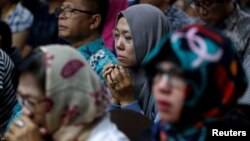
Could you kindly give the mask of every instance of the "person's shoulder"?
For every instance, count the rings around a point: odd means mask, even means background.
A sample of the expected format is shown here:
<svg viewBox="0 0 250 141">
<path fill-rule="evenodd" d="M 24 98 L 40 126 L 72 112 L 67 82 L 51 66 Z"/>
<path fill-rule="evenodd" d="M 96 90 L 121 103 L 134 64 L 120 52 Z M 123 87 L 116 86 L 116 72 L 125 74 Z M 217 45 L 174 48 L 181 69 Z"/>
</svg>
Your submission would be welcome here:
<svg viewBox="0 0 250 141">
<path fill-rule="evenodd" d="M 243 29 L 247 28 L 247 30 L 250 30 L 250 15 L 247 15 L 243 16 L 243 17 L 239 22 L 241 25 L 242 26 L 245 28 Z"/>
<path fill-rule="evenodd" d="M 250 30 L 250 15 L 247 13 L 246 13 L 240 9 L 238 9 L 238 16 L 235 15 L 233 18 L 237 21 L 237 25 L 240 27 L 242 27 L 242 29 L 246 30 Z"/>
<path fill-rule="evenodd" d="M 0 50 L 0 66 L 2 66 L 4 68 L 9 68 L 10 66 L 10 69 L 14 67 L 14 65 L 12 61 L 8 55 L 1 49 Z"/>
<path fill-rule="evenodd" d="M 6 52 L 4 52 L 1 48 L 0 51 L 0 59 L 3 60 L 9 59 L 8 54 L 7 56 Z"/>
<path fill-rule="evenodd" d="M 114 123 L 110 120 L 109 116 L 105 116 L 96 126 L 91 132 L 89 137 L 88 140 L 91 141 L 101 140 L 104 141 L 128 141 L 128 139 L 125 134 L 120 131 Z M 109 130 L 106 130 L 107 129 Z"/>
<path fill-rule="evenodd" d="M 116 63 L 117 59 L 115 55 L 112 51 L 108 49 L 109 48 L 104 45 L 102 45 L 102 46 L 98 52 L 102 52 L 106 57 L 107 55 L 107 59 L 114 60 L 115 60 Z"/>
<path fill-rule="evenodd" d="M 107 47 L 103 45 L 102 49 L 100 50 L 102 50 L 108 55 L 115 56 L 114 53 L 109 50 L 108 47 Z"/>
</svg>

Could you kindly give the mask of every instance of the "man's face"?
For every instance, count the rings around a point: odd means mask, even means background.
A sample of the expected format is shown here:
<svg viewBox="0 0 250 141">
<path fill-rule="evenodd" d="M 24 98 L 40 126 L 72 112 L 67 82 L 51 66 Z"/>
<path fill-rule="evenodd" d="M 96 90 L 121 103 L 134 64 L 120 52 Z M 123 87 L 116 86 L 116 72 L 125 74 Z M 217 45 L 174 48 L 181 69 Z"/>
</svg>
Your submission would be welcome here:
<svg viewBox="0 0 250 141">
<path fill-rule="evenodd" d="M 60 37 L 70 42 L 81 39 L 83 40 L 89 36 L 90 34 L 90 28 L 92 19 L 92 15 L 81 11 L 84 11 L 93 12 L 91 7 L 89 3 L 87 2 L 83 2 L 80 0 L 65 0 L 62 5 L 61 7 L 63 10 L 62 12 L 59 16 L 58 25 L 58 31 L 59 37 Z M 71 10 L 73 9 L 78 9 L 76 10 Z"/>
<path fill-rule="evenodd" d="M 194 0 L 194 2 L 195 8 L 198 14 L 203 21 L 212 25 L 216 26 L 220 25 L 223 20 L 224 22 L 225 17 L 227 13 L 226 9 L 227 9 L 231 2 L 230 0 L 228 2 L 228 0 L 224 2 L 225 1 L 220 1 L 220 2 L 216 0 Z"/>
</svg>

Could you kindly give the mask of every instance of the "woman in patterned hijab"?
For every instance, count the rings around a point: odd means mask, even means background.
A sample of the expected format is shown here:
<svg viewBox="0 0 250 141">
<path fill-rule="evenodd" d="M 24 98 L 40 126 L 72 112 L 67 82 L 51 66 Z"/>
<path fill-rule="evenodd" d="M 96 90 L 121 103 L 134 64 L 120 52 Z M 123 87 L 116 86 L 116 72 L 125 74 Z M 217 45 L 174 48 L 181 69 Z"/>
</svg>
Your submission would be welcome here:
<svg viewBox="0 0 250 141">
<path fill-rule="evenodd" d="M 236 130 L 237 131 L 245 131 L 250 127 L 250 123 L 244 114 L 239 112 L 240 108 L 235 108 L 237 104 L 237 100 L 244 92 L 247 86 L 246 77 L 236 52 L 234 45 L 229 39 L 213 29 L 199 25 L 192 25 L 174 33 L 166 35 L 158 45 L 149 55 L 144 62 L 146 70 L 149 75 L 150 81 L 160 117 L 161 121 L 154 126 L 150 131 L 151 135 L 150 139 L 163 141 L 168 140 L 178 140 L 201 141 L 207 139 L 212 139 L 212 129 L 216 129 L 224 131 Z"/>
<path fill-rule="evenodd" d="M 37 131 L 39 129 L 51 136 L 52 140 L 56 141 L 95 140 L 127 140 L 124 134 L 120 132 L 114 124 L 110 121 L 109 117 L 105 112 L 105 108 L 109 100 L 105 90 L 95 72 L 91 68 L 86 60 L 76 51 L 69 46 L 55 45 L 51 45 L 46 47 L 41 47 L 39 51 L 33 53 L 25 60 L 19 82 L 18 91 L 19 98 L 24 107 L 24 113 L 20 119 L 16 120 L 5 137 L 9 141 L 16 139 L 20 141 L 39 141 L 43 136 Z"/>
</svg>

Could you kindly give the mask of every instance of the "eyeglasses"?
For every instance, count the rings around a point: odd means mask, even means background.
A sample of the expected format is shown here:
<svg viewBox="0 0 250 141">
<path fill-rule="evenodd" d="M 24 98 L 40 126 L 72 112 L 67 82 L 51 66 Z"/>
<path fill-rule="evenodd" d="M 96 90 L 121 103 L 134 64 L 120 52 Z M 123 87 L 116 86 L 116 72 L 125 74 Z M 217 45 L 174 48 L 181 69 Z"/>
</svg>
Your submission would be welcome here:
<svg viewBox="0 0 250 141">
<path fill-rule="evenodd" d="M 195 9 L 199 8 L 200 7 L 208 9 L 212 7 L 210 6 L 212 6 L 217 3 L 221 1 L 213 0 L 205 0 L 200 2 L 197 0 L 195 0 L 190 3 L 190 7 L 191 7 Z"/>
<path fill-rule="evenodd" d="M 155 74 L 153 83 L 156 84 L 160 82 L 164 78 L 166 78 L 167 85 L 168 83 L 171 87 L 172 88 L 178 89 L 182 89 L 186 86 L 186 82 L 183 76 L 183 73 L 180 69 L 176 68 L 171 68 L 170 70 L 166 70 L 159 66 L 156 66 L 156 74 Z"/>
<path fill-rule="evenodd" d="M 32 100 L 26 97 L 22 96 L 19 94 L 17 94 L 18 101 L 19 101 L 21 105 L 26 107 L 28 110 L 33 111 L 34 111 L 34 106 L 43 102 L 47 101 L 47 98 L 44 98 L 40 100 Z"/>
<path fill-rule="evenodd" d="M 94 15 L 95 13 L 90 11 L 84 10 L 75 9 L 75 8 L 66 7 L 64 8 L 56 8 L 55 11 L 55 15 L 57 18 L 61 15 L 59 14 L 64 14 L 65 17 L 68 18 L 72 16 L 72 12 L 73 13 L 76 11 L 90 15 Z"/>
</svg>

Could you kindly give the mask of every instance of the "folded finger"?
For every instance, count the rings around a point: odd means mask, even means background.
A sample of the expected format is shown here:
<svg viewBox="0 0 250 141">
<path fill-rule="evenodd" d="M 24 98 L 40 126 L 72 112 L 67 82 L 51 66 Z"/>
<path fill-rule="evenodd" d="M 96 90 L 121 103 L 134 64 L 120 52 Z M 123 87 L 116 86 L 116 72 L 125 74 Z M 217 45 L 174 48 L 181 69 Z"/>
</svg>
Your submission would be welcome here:
<svg viewBox="0 0 250 141">
<path fill-rule="evenodd" d="M 114 79 L 120 82 L 122 81 L 122 75 L 119 69 L 120 68 L 115 68 L 113 72 L 114 72 L 116 78 Z"/>
<path fill-rule="evenodd" d="M 103 77 L 106 78 L 108 74 L 109 74 L 114 70 L 111 68 L 107 69 L 109 70 L 103 71 Z"/>
<path fill-rule="evenodd" d="M 108 64 L 103 67 L 103 71 L 108 70 L 110 68 L 114 68 L 116 66 L 114 64 L 110 63 Z"/>
</svg>

